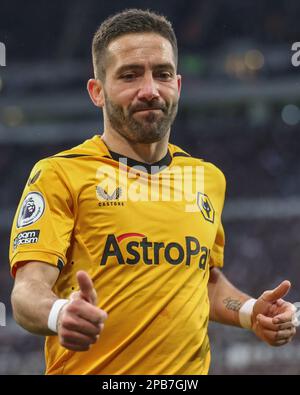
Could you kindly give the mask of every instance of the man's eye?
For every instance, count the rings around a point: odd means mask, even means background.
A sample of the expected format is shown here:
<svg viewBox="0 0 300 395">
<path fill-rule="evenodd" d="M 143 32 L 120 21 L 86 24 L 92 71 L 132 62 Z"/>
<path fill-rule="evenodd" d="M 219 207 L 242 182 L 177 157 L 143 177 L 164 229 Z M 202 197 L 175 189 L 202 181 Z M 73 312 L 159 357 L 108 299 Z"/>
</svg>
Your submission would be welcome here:
<svg viewBox="0 0 300 395">
<path fill-rule="evenodd" d="M 123 75 L 122 74 L 121 79 L 129 81 L 134 79 L 136 76 L 136 75 L 132 73 L 128 73 L 128 74 Z"/>
<path fill-rule="evenodd" d="M 159 78 L 164 79 L 162 80 L 167 80 L 172 78 L 172 76 L 170 72 L 160 72 L 159 74 Z"/>
</svg>

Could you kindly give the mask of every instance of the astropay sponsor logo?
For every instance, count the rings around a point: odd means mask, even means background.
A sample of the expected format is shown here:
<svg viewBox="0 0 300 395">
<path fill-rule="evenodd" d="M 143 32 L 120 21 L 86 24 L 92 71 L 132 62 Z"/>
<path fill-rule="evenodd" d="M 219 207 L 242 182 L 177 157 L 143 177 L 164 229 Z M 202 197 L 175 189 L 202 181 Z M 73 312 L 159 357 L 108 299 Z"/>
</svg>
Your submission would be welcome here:
<svg viewBox="0 0 300 395">
<path fill-rule="evenodd" d="M 127 167 L 127 158 L 122 158 L 117 169 L 109 165 L 103 165 L 98 168 L 96 173 L 96 177 L 99 182 L 96 188 L 96 196 L 100 203 L 99 206 L 111 206 L 122 205 L 122 202 L 130 201 L 135 202 L 141 202 L 150 201 L 155 202 L 162 201 L 164 202 L 181 201 L 185 202 L 185 212 L 195 212 L 199 211 L 199 206 L 197 202 L 197 197 L 199 193 L 204 194 L 204 166 L 173 166 L 169 167 L 165 166 L 149 166 L 147 169 L 142 165 Z"/>
<path fill-rule="evenodd" d="M 6 48 L 4 43 L 0 42 L 0 66 L 6 66 Z"/>
<path fill-rule="evenodd" d="M 155 241 L 149 240 L 147 236 L 141 233 L 125 233 L 116 237 L 114 234 L 108 235 L 106 241 L 102 255 L 100 265 L 104 266 L 109 263 L 124 265 L 132 265 L 143 264 L 151 266 L 166 263 L 175 266 L 181 265 L 190 266 L 196 262 L 199 269 L 205 270 L 210 256 L 210 249 L 200 243 L 200 241 L 195 237 L 187 235 L 182 243 L 173 241 L 169 242 Z"/>
</svg>

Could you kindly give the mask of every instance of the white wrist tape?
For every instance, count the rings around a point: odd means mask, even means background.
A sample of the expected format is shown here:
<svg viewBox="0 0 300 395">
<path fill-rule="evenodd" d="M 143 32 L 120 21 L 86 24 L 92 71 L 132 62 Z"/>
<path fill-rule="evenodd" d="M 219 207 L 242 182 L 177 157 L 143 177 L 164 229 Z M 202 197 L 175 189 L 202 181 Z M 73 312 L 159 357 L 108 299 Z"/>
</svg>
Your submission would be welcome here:
<svg viewBox="0 0 300 395">
<path fill-rule="evenodd" d="M 250 298 L 252 299 L 247 300 L 241 307 L 239 311 L 239 317 L 240 323 L 243 328 L 250 329 L 252 328 L 252 323 L 251 316 L 252 318 L 253 307 L 256 302 L 256 299 Z"/>
<path fill-rule="evenodd" d="M 70 302 L 68 299 L 57 299 L 53 304 L 49 314 L 48 321 L 48 328 L 52 331 L 56 333 L 57 333 L 58 316 L 59 316 L 60 311 L 64 305 Z"/>
</svg>

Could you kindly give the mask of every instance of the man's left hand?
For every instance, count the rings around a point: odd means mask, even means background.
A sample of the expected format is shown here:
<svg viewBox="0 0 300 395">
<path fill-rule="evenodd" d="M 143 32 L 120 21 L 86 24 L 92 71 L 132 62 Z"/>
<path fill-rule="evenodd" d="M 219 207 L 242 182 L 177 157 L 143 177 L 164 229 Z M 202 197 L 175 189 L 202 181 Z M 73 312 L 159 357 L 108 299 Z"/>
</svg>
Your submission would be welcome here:
<svg viewBox="0 0 300 395">
<path fill-rule="evenodd" d="M 258 337 L 270 345 L 275 346 L 280 346 L 290 342 L 296 333 L 294 317 L 295 318 L 295 309 L 294 305 L 281 299 L 289 292 L 291 285 L 290 281 L 285 280 L 276 288 L 270 291 L 265 291 L 257 300 L 253 308 L 252 319 L 252 329 Z"/>
</svg>

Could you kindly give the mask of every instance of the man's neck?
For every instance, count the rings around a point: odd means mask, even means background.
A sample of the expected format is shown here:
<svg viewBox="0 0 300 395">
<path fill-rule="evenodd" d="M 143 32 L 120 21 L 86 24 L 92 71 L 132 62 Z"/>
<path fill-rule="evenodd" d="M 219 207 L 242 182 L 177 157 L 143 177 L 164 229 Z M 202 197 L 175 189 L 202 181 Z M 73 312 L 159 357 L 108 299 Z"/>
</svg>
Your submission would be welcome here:
<svg viewBox="0 0 300 395">
<path fill-rule="evenodd" d="M 160 161 L 167 153 L 168 149 L 169 131 L 163 139 L 157 142 L 147 144 L 137 143 L 133 143 L 129 141 L 119 134 L 115 132 L 108 132 L 108 133 L 104 131 L 102 138 L 109 150 L 117 153 L 140 162 L 151 164 Z"/>
</svg>

